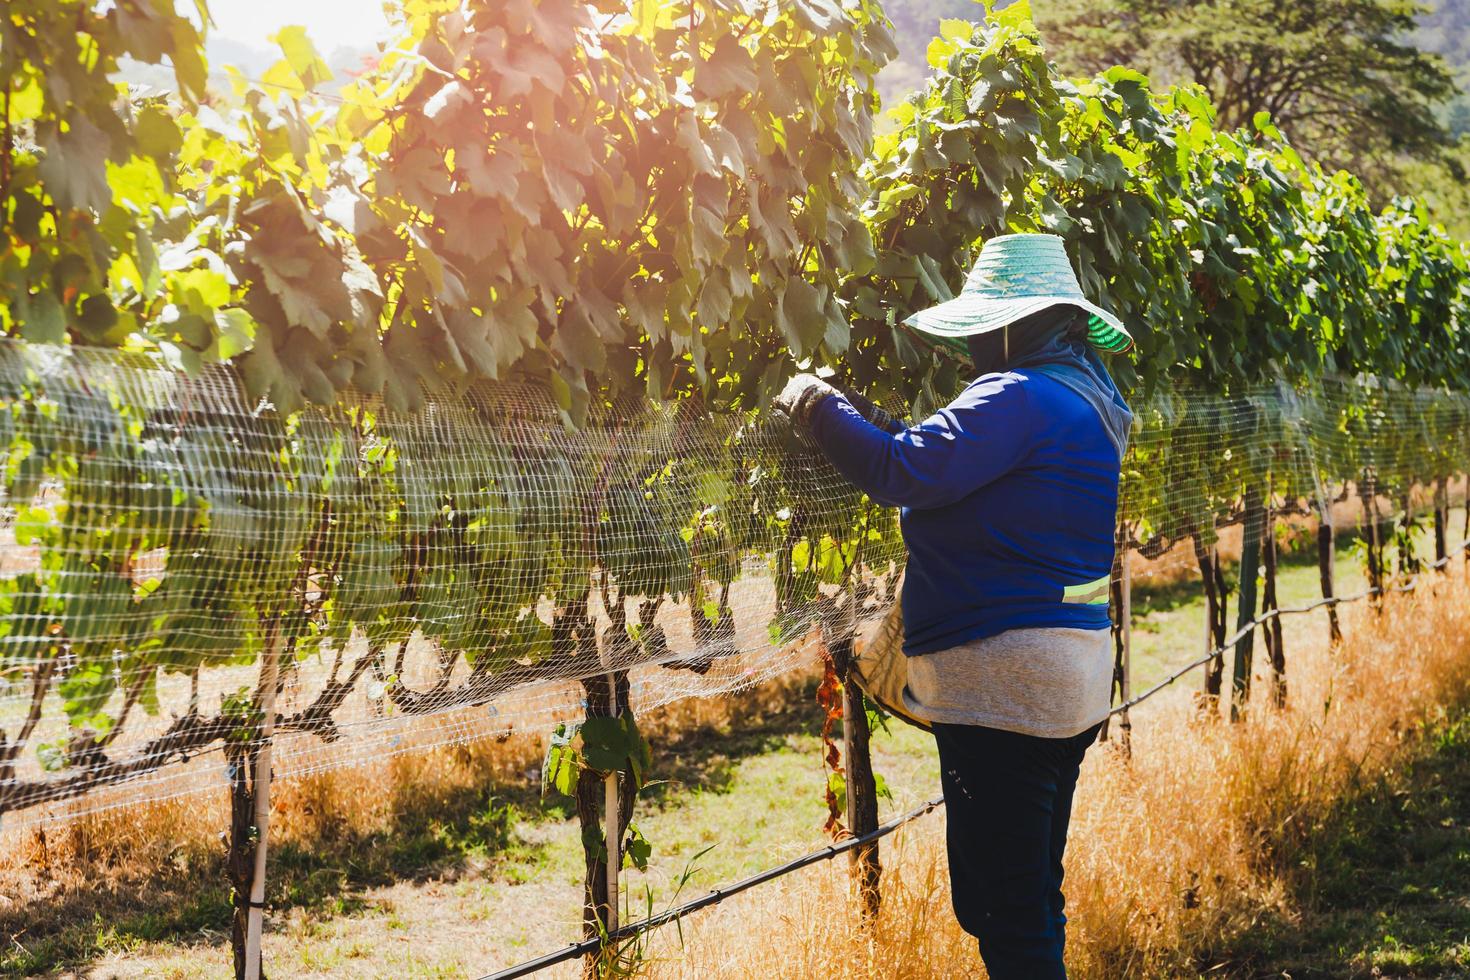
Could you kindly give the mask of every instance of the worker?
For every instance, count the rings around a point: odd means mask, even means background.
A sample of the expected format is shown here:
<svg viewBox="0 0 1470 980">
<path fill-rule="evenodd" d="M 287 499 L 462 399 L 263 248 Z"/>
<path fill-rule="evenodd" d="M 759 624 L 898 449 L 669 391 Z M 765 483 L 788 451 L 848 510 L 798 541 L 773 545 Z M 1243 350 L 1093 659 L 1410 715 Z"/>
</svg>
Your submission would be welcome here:
<svg viewBox="0 0 1470 980">
<path fill-rule="evenodd" d="M 812 374 L 796 375 L 775 402 L 806 430 L 840 473 L 877 503 L 901 508 L 900 524 L 908 558 L 901 596 L 906 680 L 903 709 L 933 727 L 948 815 L 947 842 L 953 910 L 995 980 L 1065 979 L 1063 857 L 1079 765 L 1109 711 L 1112 673 L 1109 606 L 1120 467 L 1133 417 L 1097 353 L 1126 352 L 1133 340 L 1115 315 L 1085 299 L 1060 237 L 1017 233 L 987 240 L 958 297 L 910 316 L 904 324 L 939 350 L 965 351 L 975 378 L 949 405 L 918 425 L 881 428 L 869 422 L 843 394 Z"/>
</svg>

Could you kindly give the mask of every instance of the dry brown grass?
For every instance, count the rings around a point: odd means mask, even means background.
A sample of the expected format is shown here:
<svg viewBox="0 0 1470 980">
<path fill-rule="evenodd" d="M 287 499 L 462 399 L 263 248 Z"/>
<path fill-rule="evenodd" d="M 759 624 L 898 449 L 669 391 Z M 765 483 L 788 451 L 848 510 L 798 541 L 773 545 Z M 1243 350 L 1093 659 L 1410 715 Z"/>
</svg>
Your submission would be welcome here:
<svg viewBox="0 0 1470 980">
<path fill-rule="evenodd" d="M 222 787 L 173 798 L 82 813 L 64 821 L 0 834 L 0 936 L 30 930 L 39 907 L 76 922 L 159 901 L 203 883 L 217 885 L 222 879 L 224 848 L 219 835 L 228 825 L 229 799 Z M 537 795 L 546 735 L 525 733 L 445 745 L 276 782 L 272 788 L 271 846 L 273 850 L 294 845 L 304 849 L 350 851 L 358 841 L 464 812 L 468 800 L 482 799 L 487 792 L 533 798 Z M 734 696 L 686 699 L 648 711 L 639 721 L 659 749 L 676 753 L 683 742 L 726 730 L 753 716 L 779 711 L 810 698 L 803 692 L 814 683 L 814 667 L 797 670 Z"/>
<path fill-rule="evenodd" d="M 1200 721 L 1183 695 L 1155 706 L 1136 720 L 1132 760 L 1109 748 L 1092 750 L 1078 795 L 1068 862 L 1069 966 L 1076 977 L 1203 975 L 1214 964 L 1212 953 L 1262 922 L 1291 922 L 1299 913 L 1299 861 L 1342 803 L 1380 780 L 1393 782 L 1426 741 L 1420 736 L 1470 704 L 1470 590 L 1458 573 L 1425 593 L 1390 603 L 1380 619 L 1362 609 L 1350 613 L 1348 648 L 1331 657 L 1325 650 L 1293 651 L 1291 707 L 1277 712 L 1258 699 L 1244 724 Z M 857 912 L 842 873 L 823 865 L 738 898 L 686 923 L 683 952 L 668 931 L 655 940 L 648 974 L 655 977 L 916 978 L 982 975 L 972 942 L 956 926 L 949 907 L 940 818 L 926 818 L 884 849 L 884 908 L 874 931 L 856 930 Z"/>
<path fill-rule="evenodd" d="M 1185 690 L 1168 693 L 1136 714 L 1132 760 L 1107 747 L 1092 750 L 1080 786 L 1068 870 L 1071 966 L 1075 977 L 1196 975 L 1214 964 L 1214 953 L 1262 922 L 1291 922 L 1299 913 L 1300 859 L 1343 801 L 1381 780 L 1393 780 L 1423 743 L 1421 734 L 1470 702 L 1470 590 L 1459 570 L 1423 594 L 1391 601 L 1380 619 L 1361 607 L 1347 612 L 1348 646 L 1334 656 L 1304 644 L 1290 649 L 1291 707 L 1277 712 L 1259 698 L 1242 726 L 1200 720 Z M 949 907 L 940 815 L 926 818 L 885 843 L 884 912 L 874 931 L 861 931 L 841 868 L 824 864 L 757 889 L 685 923 L 682 951 L 672 928 L 655 935 L 646 974 L 657 977 L 954 977 L 980 974 L 973 944 L 955 925 Z M 217 793 L 89 816 L 46 832 L 15 835 L 0 852 L 0 933 L 49 916 L 84 922 L 139 901 L 159 906 L 206 881 L 217 887 L 226 801 Z M 361 838 L 454 808 L 463 795 L 532 787 L 543 747 L 540 737 L 515 736 L 432 750 L 282 783 L 274 795 L 273 845 L 348 853 Z M 644 722 L 664 754 L 678 756 L 681 744 L 791 703 L 811 678 L 795 674 L 734 698 L 692 699 L 649 713 Z"/>
<path fill-rule="evenodd" d="M 271 896 L 281 909 L 274 919 L 271 957 L 291 960 L 279 970 L 331 975 L 363 969 L 360 959 L 334 960 L 342 949 L 382 943 L 383 924 L 362 926 L 357 917 L 364 909 L 386 910 L 398 902 L 429 903 L 424 915 L 404 910 L 402 922 L 432 922 L 436 914 L 478 916 L 455 925 L 473 931 L 477 959 L 507 960 L 526 954 L 497 933 L 487 953 L 483 907 L 466 914 L 453 881 L 478 882 L 498 849 L 512 843 L 509 828 L 518 820 L 540 820 L 539 773 L 545 734 L 485 739 L 399 755 L 276 783 L 272 789 Z M 11 829 L 0 840 L 0 976 L 81 965 L 98 976 L 211 975 L 229 959 L 221 949 L 229 914 L 220 831 L 227 826 L 228 799 L 217 789 L 170 800 L 89 813 L 39 829 Z M 722 744 L 727 732 L 798 712 L 809 715 L 815 676 L 808 668 L 790 673 L 736 696 L 687 700 L 646 712 L 640 722 L 671 758 L 700 745 Z M 510 914 L 516 923 L 546 919 L 545 934 L 554 936 L 574 916 L 576 896 L 554 873 L 549 882 L 521 886 L 504 896 L 512 905 L 533 891 L 533 908 Z M 468 857 L 465 824 L 508 802 L 520 815 L 480 836 L 487 851 Z M 429 960 L 455 953 L 440 946 L 456 933 L 440 924 L 419 932 L 415 946 Z M 324 938 L 339 924 L 359 938 L 341 943 Z M 547 826 L 531 835 L 537 842 L 560 826 L 552 804 Z M 412 957 L 401 975 L 435 974 Z M 145 952 L 128 936 L 157 936 Z M 381 965 L 381 975 L 394 975 L 402 956 Z M 441 832 L 452 838 L 437 848 Z"/>
</svg>

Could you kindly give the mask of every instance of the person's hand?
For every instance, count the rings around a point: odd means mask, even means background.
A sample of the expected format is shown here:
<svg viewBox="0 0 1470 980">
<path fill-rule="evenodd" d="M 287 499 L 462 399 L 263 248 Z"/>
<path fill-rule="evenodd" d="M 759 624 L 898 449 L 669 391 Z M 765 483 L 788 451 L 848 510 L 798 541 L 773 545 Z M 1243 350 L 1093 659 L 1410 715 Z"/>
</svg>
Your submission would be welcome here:
<svg viewBox="0 0 1470 980">
<path fill-rule="evenodd" d="M 832 395 L 838 394 L 837 389 L 821 379 L 811 374 L 798 374 L 789 380 L 783 389 L 773 401 L 773 407 L 785 412 L 797 425 L 808 426 L 816 408 L 824 399 Z"/>
</svg>

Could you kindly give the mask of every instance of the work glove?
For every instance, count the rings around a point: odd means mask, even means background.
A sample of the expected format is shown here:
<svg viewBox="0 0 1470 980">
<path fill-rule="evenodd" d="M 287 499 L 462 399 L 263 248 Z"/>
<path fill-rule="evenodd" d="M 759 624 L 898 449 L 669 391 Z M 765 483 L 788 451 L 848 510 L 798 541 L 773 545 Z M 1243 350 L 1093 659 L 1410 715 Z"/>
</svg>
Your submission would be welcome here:
<svg viewBox="0 0 1470 980">
<path fill-rule="evenodd" d="M 821 379 L 812 374 L 798 374 L 790 379 L 773 401 L 773 406 L 786 414 L 797 424 L 804 427 L 809 425 L 817 407 L 827 397 L 838 394 L 837 389 Z"/>
</svg>

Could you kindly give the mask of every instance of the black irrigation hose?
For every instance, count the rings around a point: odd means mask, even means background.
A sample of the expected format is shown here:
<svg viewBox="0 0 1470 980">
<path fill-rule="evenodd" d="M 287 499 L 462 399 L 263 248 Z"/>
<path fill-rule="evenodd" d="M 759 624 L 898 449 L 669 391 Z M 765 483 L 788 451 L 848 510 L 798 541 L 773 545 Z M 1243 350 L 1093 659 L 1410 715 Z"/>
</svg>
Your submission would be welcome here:
<svg viewBox="0 0 1470 980">
<path fill-rule="evenodd" d="M 832 844 L 746 878 L 715 889 L 703 896 L 635 923 L 628 924 L 612 932 L 605 942 L 602 938 L 588 939 L 489 975 L 480 980 L 511 980 L 525 976 L 542 969 L 598 951 L 604 947 L 681 918 L 693 912 L 715 904 L 750 888 L 880 839 L 912 821 L 943 805 L 943 797 L 937 797 L 883 824 L 869 833 Z"/>
<path fill-rule="evenodd" d="M 616 930 L 605 940 L 598 938 L 588 939 L 489 975 L 479 980 L 511 980 L 529 975 L 542 969 L 598 951 L 604 947 L 682 918 L 691 913 L 716 904 L 740 892 L 879 839 L 943 805 L 943 797 L 937 797 L 889 821 L 870 833 L 833 844 L 733 883 L 713 890 L 702 897 Z M 1421 575 L 1415 575 L 1403 584 L 1382 589 L 1372 588 L 1347 596 L 1324 598 L 1300 606 L 1270 609 L 1236 631 L 1220 648 L 1182 668 L 1148 690 L 1111 710 L 1110 715 L 1119 714 L 1158 693 L 1188 673 L 1223 655 L 1248 633 L 1275 617 L 1311 612 L 1319 608 L 1360 601 L 1382 592 L 1413 592 L 1417 587 Z M 1429 566 L 1430 571 L 1444 567 L 1470 544 L 1468 539 Z"/>
</svg>

